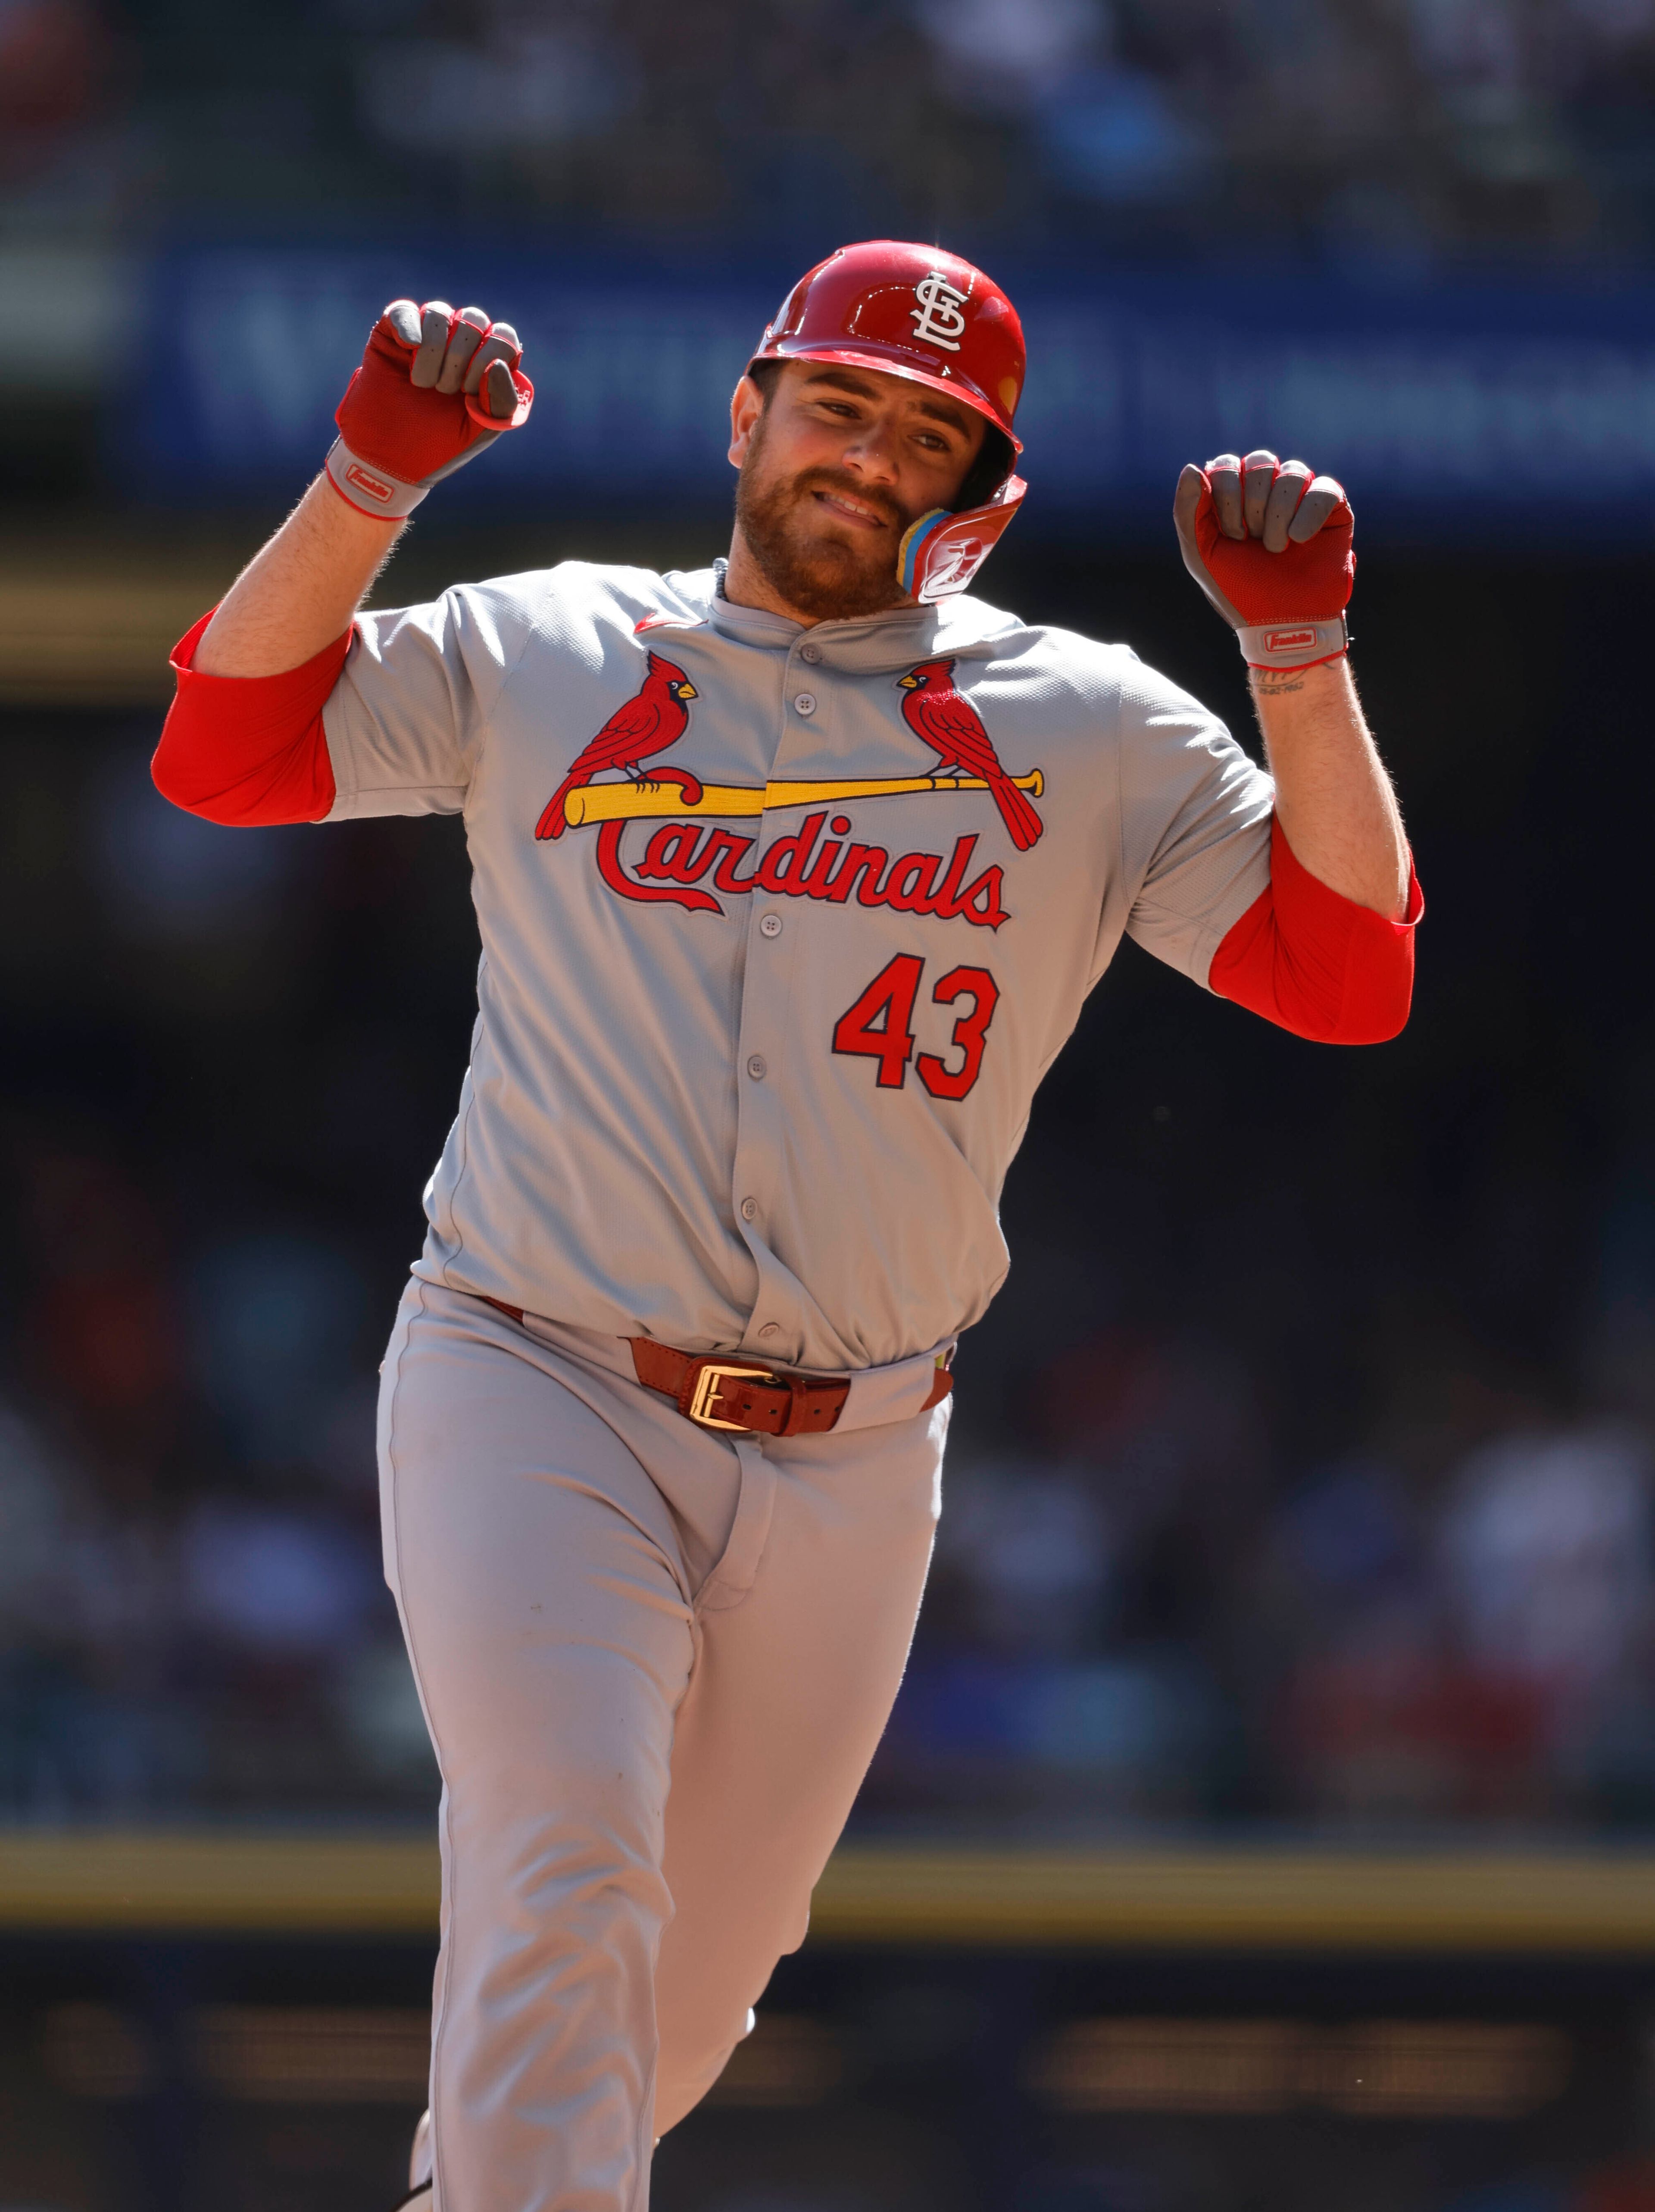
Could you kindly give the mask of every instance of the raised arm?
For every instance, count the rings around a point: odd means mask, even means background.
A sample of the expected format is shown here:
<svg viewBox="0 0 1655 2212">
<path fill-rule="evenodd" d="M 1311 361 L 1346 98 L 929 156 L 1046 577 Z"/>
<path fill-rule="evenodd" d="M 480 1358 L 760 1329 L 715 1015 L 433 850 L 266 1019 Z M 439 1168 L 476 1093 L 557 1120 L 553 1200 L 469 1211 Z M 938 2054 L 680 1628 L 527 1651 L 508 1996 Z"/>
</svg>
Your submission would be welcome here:
<svg viewBox="0 0 1655 2212">
<path fill-rule="evenodd" d="M 400 300 L 384 310 L 335 416 L 340 434 L 298 507 L 238 578 L 217 609 L 181 640 L 172 658 L 179 689 L 151 768 L 157 787 L 178 805 L 224 824 L 240 826 L 320 819 L 335 799 L 321 711 L 346 659 L 353 617 L 415 507 L 435 483 L 527 419 L 533 390 L 519 369 L 522 347 L 511 325 L 492 323 L 482 309 Z"/>
<path fill-rule="evenodd" d="M 1354 577 L 1354 519 L 1342 487 L 1333 479 L 1259 449 L 1242 461 L 1231 453 L 1183 471 L 1175 503 L 1175 518 L 1185 562 L 1217 611 L 1238 632 L 1277 792 L 1276 819 L 1301 864 L 1328 887 L 1393 920 L 1402 920 L 1408 899 L 1408 854 L 1395 795 L 1361 713 L 1348 665 L 1344 611 Z"/>
<path fill-rule="evenodd" d="M 272 677 L 298 668 L 346 635 L 362 600 L 406 526 L 405 518 L 391 520 L 365 514 L 340 497 L 326 473 L 312 483 L 298 506 L 234 581 L 196 644 L 191 666 L 202 676 L 247 679 Z"/>
<path fill-rule="evenodd" d="M 433 485 L 527 417 L 533 390 L 518 368 L 523 349 L 511 325 L 492 323 L 482 309 L 400 300 L 383 311 L 337 414 L 339 434 L 323 471 L 293 514 L 238 578 L 198 644 L 193 665 L 202 674 L 253 678 L 295 669 L 342 635 L 414 509 Z"/>
<path fill-rule="evenodd" d="M 1396 1034 L 1405 1021 L 1412 993 L 1412 927 L 1422 909 L 1395 794 L 1362 714 L 1349 667 L 1344 611 L 1354 577 L 1354 516 L 1340 484 L 1261 448 L 1242 460 L 1230 453 L 1182 472 L 1174 514 L 1185 563 L 1217 611 L 1238 631 L 1276 792 L 1270 888 L 1228 935 L 1212 963 L 1211 987 L 1304 1036 L 1330 1042 L 1376 1042 Z"/>
<path fill-rule="evenodd" d="M 1410 895 L 1409 856 L 1394 790 L 1363 716 L 1348 658 L 1293 671 L 1252 670 L 1250 687 L 1276 791 L 1276 816 L 1287 841 L 1306 869 L 1329 888 L 1395 922 L 1403 919 Z"/>
</svg>

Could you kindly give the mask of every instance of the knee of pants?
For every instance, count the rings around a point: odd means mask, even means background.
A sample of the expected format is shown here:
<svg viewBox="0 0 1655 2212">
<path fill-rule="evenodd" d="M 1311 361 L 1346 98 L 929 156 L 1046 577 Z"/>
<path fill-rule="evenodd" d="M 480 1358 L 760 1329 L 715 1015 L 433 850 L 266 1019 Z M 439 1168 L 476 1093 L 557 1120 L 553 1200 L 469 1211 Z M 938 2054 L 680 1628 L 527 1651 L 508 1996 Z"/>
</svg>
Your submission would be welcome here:
<svg viewBox="0 0 1655 2212">
<path fill-rule="evenodd" d="M 587 1923 L 624 1901 L 661 1925 L 672 1910 L 661 1871 L 669 1749 L 642 1730 L 633 1736 L 589 1711 L 563 1726 L 549 1725 L 539 1746 L 520 1740 L 495 1744 L 469 1739 L 458 1747 L 445 1746 L 446 1837 L 453 1863 L 453 1902 L 457 1910 L 468 1895 L 490 1911 L 490 1899 L 529 1917 L 579 1914 Z"/>
<path fill-rule="evenodd" d="M 509 1763 L 480 1775 L 474 1768 L 447 1778 L 447 1838 L 456 1860 L 488 1869 L 488 1879 L 526 1897 L 547 1888 L 579 1889 L 599 1883 L 644 1884 L 666 1894 L 661 1875 L 664 1789 L 652 1790 L 616 1760 L 605 1765 L 560 1764 L 538 1769 Z"/>
<path fill-rule="evenodd" d="M 476 1820 L 451 1815 L 449 1822 L 447 1939 L 460 1979 L 496 1988 L 538 1984 L 547 1973 L 558 1981 L 570 1972 L 585 1979 L 597 1960 L 622 1980 L 651 1986 L 661 1931 L 672 1916 L 672 1904 L 656 1853 L 637 1848 L 637 1839 L 577 1808 L 493 1820 L 479 1811 Z"/>
</svg>

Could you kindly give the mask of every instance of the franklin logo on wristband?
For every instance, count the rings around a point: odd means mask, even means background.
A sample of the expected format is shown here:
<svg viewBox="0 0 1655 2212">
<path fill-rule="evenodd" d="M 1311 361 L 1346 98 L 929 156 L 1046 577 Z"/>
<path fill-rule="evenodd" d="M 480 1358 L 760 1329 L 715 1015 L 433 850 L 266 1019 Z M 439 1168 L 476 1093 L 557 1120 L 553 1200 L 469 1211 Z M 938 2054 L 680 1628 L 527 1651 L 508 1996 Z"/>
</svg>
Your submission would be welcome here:
<svg viewBox="0 0 1655 2212">
<path fill-rule="evenodd" d="M 1265 650 L 1272 653 L 1311 648 L 1317 643 L 1317 632 L 1314 627 L 1299 626 L 1295 628 L 1266 629 L 1262 641 Z"/>
<path fill-rule="evenodd" d="M 383 505 L 388 505 L 394 497 L 394 488 L 382 479 L 370 475 L 359 462 L 352 462 L 344 472 L 345 481 L 368 497 Z"/>
</svg>

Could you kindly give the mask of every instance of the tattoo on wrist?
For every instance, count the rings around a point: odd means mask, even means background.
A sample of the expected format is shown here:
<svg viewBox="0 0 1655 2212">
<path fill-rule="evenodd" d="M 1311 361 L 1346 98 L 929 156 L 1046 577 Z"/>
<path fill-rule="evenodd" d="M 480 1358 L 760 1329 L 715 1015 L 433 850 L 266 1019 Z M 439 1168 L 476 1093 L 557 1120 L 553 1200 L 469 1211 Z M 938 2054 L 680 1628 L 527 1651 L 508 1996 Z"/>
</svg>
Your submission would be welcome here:
<svg viewBox="0 0 1655 2212">
<path fill-rule="evenodd" d="M 1254 691 L 1262 696 L 1275 696 L 1300 691 L 1305 688 L 1305 671 L 1279 671 L 1255 666 L 1249 672 Z"/>
</svg>

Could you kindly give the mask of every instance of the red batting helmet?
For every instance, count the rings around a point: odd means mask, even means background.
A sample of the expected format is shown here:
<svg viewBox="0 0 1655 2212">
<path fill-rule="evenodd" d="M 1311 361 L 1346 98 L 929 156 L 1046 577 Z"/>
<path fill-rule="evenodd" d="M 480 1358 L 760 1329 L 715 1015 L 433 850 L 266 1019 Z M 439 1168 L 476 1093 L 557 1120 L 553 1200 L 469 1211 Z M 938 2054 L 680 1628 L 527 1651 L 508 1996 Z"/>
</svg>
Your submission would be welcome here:
<svg viewBox="0 0 1655 2212">
<path fill-rule="evenodd" d="M 904 588 L 925 601 L 964 590 L 1015 513 L 1027 487 L 1011 471 L 1021 447 L 1013 425 L 1025 378 L 1025 350 L 1019 319 L 1006 294 L 975 266 L 936 247 L 879 240 L 840 248 L 798 281 L 765 333 L 751 362 L 802 359 L 859 367 L 896 375 L 953 396 L 986 420 L 991 442 L 1005 458 L 997 488 L 988 500 L 964 511 L 932 510 L 905 533 L 897 559 Z"/>
</svg>

